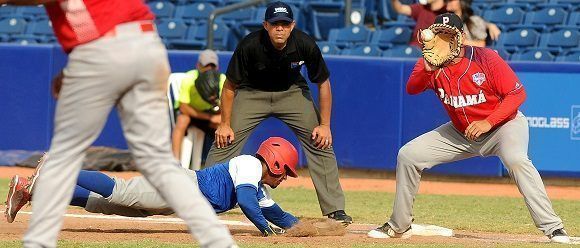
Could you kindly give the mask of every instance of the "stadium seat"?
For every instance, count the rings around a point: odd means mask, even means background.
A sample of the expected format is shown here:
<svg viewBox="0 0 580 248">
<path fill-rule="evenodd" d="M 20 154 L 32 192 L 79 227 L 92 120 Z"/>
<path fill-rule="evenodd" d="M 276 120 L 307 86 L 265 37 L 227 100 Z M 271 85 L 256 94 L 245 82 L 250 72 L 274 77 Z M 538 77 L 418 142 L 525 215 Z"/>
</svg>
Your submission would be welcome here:
<svg viewBox="0 0 580 248">
<path fill-rule="evenodd" d="M 38 5 L 36 6 L 25 6 L 19 7 L 18 11 L 24 16 L 35 18 L 46 16 L 46 11 L 43 5 Z"/>
<path fill-rule="evenodd" d="M 176 18 L 181 18 L 185 20 L 194 20 L 197 22 L 203 21 L 207 21 L 210 15 L 215 9 L 216 7 L 210 3 L 201 2 L 197 3 L 194 3 L 186 5 L 176 6 Z"/>
<path fill-rule="evenodd" d="M 580 11 L 576 11 L 572 13 L 571 13 L 567 24 L 570 26 L 580 26 Z"/>
<path fill-rule="evenodd" d="M 371 31 L 366 27 L 361 25 L 362 26 L 351 26 L 339 29 L 332 29 L 329 34 L 328 41 L 330 43 L 336 44 L 337 46 L 342 48 L 354 46 L 368 43 L 371 35 Z"/>
<path fill-rule="evenodd" d="M 497 52 L 499 56 L 505 60 L 509 60 L 511 56 L 511 55 L 508 51 L 503 48 L 490 48 Z"/>
<path fill-rule="evenodd" d="M 37 44 L 40 42 L 38 38 L 31 35 L 15 35 L 11 37 L 10 42 L 13 43 L 17 43 L 21 45 Z"/>
<path fill-rule="evenodd" d="M 383 57 L 404 58 L 417 58 L 422 56 L 422 54 L 420 50 L 415 46 L 403 45 L 399 45 L 401 46 L 395 46 L 384 51 L 383 52 L 381 56 Z"/>
<path fill-rule="evenodd" d="M 392 21 L 397 19 L 397 13 L 393 8 L 390 0 L 379 0 L 378 5 L 378 16 L 380 20 L 384 22 L 387 21 Z"/>
<path fill-rule="evenodd" d="M 492 21 L 497 24 L 497 23 L 506 25 L 515 24 L 519 24 L 523 22 L 524 16 L 524 11 L 521 7 L 509 5 L 505 5 L 507 6 L 503 6 L 493 9 L 487 10 L 484 14 L 484 19 Z"/>
<path fill-rule="evenodd" d="M 216 18 L 216 22 L 222 22 L 226 23 L 230 27 L 234 26 L 237 23 L 239 23 L 243 21 L 252 20 L 254 17 L 255 8 L 251 7 L 253 8 L 245 8 L 230 12 L 220 15 Z"/>
<path fill-rule="evenodd" d="M 532 29 L 515 29 L 517 30 L 510 31 L 505 33 L 500 36 L 499 46 L 503 47 L 508 50 L 517 50 L 518 48 L 522 48 L 536 46 L 538 43 L 540 35 L 538 32 Z"/>
<path fill-rule="evenodd" d="M 360 46 L 352 48 L 349 48 L 342 50 L 342 55 L 361 56 L 380 56 L 382 52 L 378 47 L 365 45 L 366 46 Z"/>
<path fill-rule="evenodd" d="M 549 26 L 556 25 L 561 25 L 565 23 L 568 13 L 564 8 L 558 7 L 547 7 L 531 12 L 530 12 L 525 15 L 525 24 L 532 24 L 551 25 Z"/>
<path fill-rule="evenodd" d="M 524 51 L 518 52 L 513 55 L 512 56 L 512 60 L 521 61 L 553 61 L 555 60 L 555 56 L 549 52 L 544 50 L 533 49 L 529 49 Z"/>
<path fill-rule="evenodd" d="M 391 27 L 387 29 L 376 30 L 373 34 L 370 44 L 378 46 L 383 49 L 390 47 L 394 45 L 399 45 L 408 44 L 410 40 L 412 33 L 412 29 L 405 27 Z"/>
<path fill-rule="evenodd" d="M 0 42 L 7 42 L 9 40 L 9 36 L 5 34 L 0 34 Z"/>
<path fill-rule="evenodd" d="M 175 5 L 173 3 L 166 1 L 153 1 L 155 2 L 151 2 L 147 3 L 151 10 L 155 15 L 158 19 L 163 18 L 172 18 L 174 14 L 175 9 Z"/>
<path fill-rule="evenodd" d="M 25 19 L 21 18 L 8 18 L 0 20 L 0 34 L 21 34 L 25 32 L 27 26 L 27 22 Z"/>
<path fill-rule="evenodd" d="M 547 0 L 509 0 L 506 2 L 511 3 L 522 3 L 532 5 L 532 6 L 541 4 L 546 3 L 549 1 Z"/>
<path fill-rule="evenodd" d="M 305 8 L 308 14 L 308 18 L 309 22 L 306 26 L 310 28 L 310 32 L 316 40 L 327 40 L 329 31 L 334 28 L 340 28 L 344 27 L 344 8 L 343 3 L 331 2 L 326 2 L 317 1 L 313 2 L 306 3 L 304 8 Z"/>
<path fill-rule="evenodd" d="M 169 20 L 164 20 L 160 21 L 157 25 L 158 32 L 161 37 L 165 39 L 180 39 L 184 37 L 185 37 L 187 30 L 188 27 L 183 20 L 179 19 L 167 19 Z"/>
<path fill-rule="evenodd" d="M 575 62 L 580 62 L 580 49 L 575 49 L 577 50 L 573 50 L 564 55 L 561 55 L 556 58 L 556 61 Z"/>
<path fill-rule="evenodd" d="M 54 35 L 51 22 L 49 19 L 39 19 L 29 24 L 30 28 L 28 33 L 36 35 L 49 36 L 54 36 Z"/>
<path fill-rule="evenodd" d="M 3 4 L 5 5 L 0 5 L 0 20 L 2 17 L 11 16 L 17 12 L 17 7 L 10 5 L 9 5 Z"/>
<path fill-rule="evenodd" d="M 565 49 L 579 47 L 580 45 L 580 32 L 578 28 L 563 28 L 556 31 L 547 34 L 543 34 L 540 43 L 540 47 L 559 47 Z"/>
<path fill-rule="evenodd" d="M 317 42 L 317 44 L 322 54 L 327 54 L 336 55 L 341 53 L 340 49 L 334 44 L 326 42 Z"/>
<path fill-rule="evenodd" d="M 199 50 L 207 48 L 207 23 L 200 23 L 194 27 L 190 27 L 187 33 L 186 39 L 176 40 L 171 42 L 171 46 L 176 48 L 185 49 L 194 49 Z M 214 33 L 213 32 L 214 37 L 213 50 L 219 50 L 226 51 L 230 47 L 235 46 L 236 40 L 230 40 L 230 30 L 225 23 L 214 23 L 213 27 Z"/>
</svg>

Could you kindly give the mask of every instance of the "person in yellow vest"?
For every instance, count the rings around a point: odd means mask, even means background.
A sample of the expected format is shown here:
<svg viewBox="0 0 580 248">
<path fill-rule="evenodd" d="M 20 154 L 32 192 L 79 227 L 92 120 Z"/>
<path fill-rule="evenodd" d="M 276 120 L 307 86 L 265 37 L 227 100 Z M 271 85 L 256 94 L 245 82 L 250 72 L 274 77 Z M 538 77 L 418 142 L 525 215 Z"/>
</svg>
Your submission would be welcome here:
<svg viewBox="0 0 580 248">
<path fill-rule="evenodd" d="M 178 97 L 174 107 L 177 111 L 177 115 L 175 127 L 172 134 L 173 154 L 179 161 L 181 154 L 181 145 L 187 129 L 190 124 L 194 125 L 205 132 L 210 138 L 213 143 L 214 131 L 222 120 L 219 111 L 219 97 L 226 77 L 218 71 L 219 67 L 218 58 L 217 54 L 211 50 L 205 50 L 200 53 L 195 69 L 187 72 L 181 83 Z"/>
</svg>

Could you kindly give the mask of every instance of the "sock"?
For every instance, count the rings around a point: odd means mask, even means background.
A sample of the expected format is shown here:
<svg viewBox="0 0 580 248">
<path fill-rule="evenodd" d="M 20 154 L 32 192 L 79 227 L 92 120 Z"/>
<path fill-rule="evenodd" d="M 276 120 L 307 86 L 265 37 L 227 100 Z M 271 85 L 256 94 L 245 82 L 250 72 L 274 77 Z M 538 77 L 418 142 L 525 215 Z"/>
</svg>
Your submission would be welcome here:
<svg viewBox="0 0 580 248">
<path fill-rule="evenodd" d="M 113 179 L 101 172 L 97 171 L 91 171 L 81 170 L 77 181 L 77 185 L 85 189 L 96 193 L 104 197 L 108 197 L 112 194 L 115 183 Z"/>
<path fill-rule="evenodd" d="M 75 188 L 72 200 L 71 199 L 70 205 L 82 207 L 84 208 L 86 205 L 89 197 L 90 191 L 77 185 L 76 184 Z"/>
</svg>

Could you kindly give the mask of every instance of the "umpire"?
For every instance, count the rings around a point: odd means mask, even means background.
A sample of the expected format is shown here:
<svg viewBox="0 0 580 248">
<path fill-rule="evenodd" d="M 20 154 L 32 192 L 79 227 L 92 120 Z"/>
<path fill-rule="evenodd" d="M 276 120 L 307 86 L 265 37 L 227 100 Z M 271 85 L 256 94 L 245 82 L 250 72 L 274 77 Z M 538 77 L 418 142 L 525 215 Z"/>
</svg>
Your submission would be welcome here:
<svg viewBox="0 0 580 248">
<path fill-rule="evenodd" d="M 267 7 L 263 29 L 249 34 L 239 43 L 230 61 L 226 74 L 227 78 L 221 95 L 221 122 L 215 133 L 215 142 L 210 150 L 206 163 L 210 165 L 228 160 L 240 154 L 243 147 L 255 127 L 268 117 L 275 117 L 287 124 L 298 137 L 306 154 L 311 175 L 323 215 L 346 224 L 352 223 L 352 218 L 344 212 L 345 200 L 338 177 L 338 167 L 332 145 L 330 122 L 332 99 L 329 73 L 320 51 L 313 39 L 303 32 L 296 29 L 292 11 L 289 5 L 281 2 L 274 2 Z M 318 85 L 320 114 L 315 106 L 307 83 L 301 74 L 302 65 L 306 65 L 310 81 Z"/>
</svg>

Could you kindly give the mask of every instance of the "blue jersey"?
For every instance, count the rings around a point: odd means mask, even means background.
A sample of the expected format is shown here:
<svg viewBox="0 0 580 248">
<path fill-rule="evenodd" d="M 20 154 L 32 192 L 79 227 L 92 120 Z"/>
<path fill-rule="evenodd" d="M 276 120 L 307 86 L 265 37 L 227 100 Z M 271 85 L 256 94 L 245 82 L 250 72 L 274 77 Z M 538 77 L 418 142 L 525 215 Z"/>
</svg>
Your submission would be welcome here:
<svg viewBox="0 0 580 248">
<path fill-rule="evenodd" d="M 268 207 L 276 203 L 272 200 L 268 191 L 261 182 L 262 170 L 262 166 L 260 160 L 250 155 L 242 155 L 234 158 L 227 162 L 221 163 L 199 171 L 196 171 L 199 187 L 201 191 L 217 213 L 224 212 L 235 208 L 238 202 L 236 195 L 236 187 L 243 185 L 252 185 L 257 191 L 257 197 L 260 207 Z"/>
<path fill-rule="evenodd" d="M 288 228 L 298 221 L 295 217 L 288 213 L 283 211 L 272 199 L 267 189 L 261 182 L 262 172 L 262 164 L 260 160 L 253 156 L 247 155 L 242 155 L 233 158 L 227 162 L 219 164 L 213 166 L 196 172 L 198 182 L 200 190 L 218 214 L 234 208 L 239 205 L 245 215 L 261 231 L 265 233 L 269 228 L 267 220 L 282 228 Z"/>
</svg>

